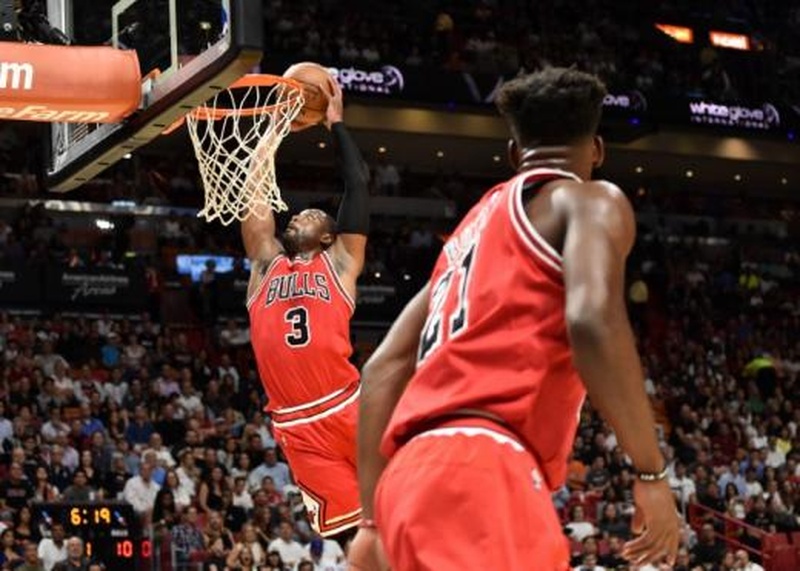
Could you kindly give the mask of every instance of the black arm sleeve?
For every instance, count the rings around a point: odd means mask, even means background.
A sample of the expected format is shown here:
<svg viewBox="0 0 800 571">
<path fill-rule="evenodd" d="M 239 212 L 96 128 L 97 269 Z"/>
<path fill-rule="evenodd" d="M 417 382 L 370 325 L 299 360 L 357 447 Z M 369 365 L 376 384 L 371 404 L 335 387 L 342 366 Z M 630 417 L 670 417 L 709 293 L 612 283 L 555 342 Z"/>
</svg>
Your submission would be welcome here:
<svg viewBox="0 0 800 571">
<path fill-rule="evenodd" d="M 344 191 L 337 217 L 337 232 L 368 235 L 370 221 L 368 181 L 369 176 L 367 167 L 358 148 L 342 122 L 333 125 L 331 130 L 344 185 Z"/>
</svg>

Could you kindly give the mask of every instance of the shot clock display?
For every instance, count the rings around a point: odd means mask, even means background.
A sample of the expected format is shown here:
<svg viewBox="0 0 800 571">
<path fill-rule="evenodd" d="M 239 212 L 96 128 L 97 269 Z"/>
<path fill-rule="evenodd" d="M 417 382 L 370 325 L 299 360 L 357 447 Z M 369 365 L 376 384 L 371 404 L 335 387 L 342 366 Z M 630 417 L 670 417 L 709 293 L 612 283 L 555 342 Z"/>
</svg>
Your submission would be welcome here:
<svg viewBox="0 0 800 571">
<path fill-rule="evenodd" d="M 44 529 L 50 529 L 55 522 L 63 524 L 67 537 L 76 536 L 82 538 L 85 544 L 86 554 L 89 559 L 101 562 L 115 571 L 139 571 L 150 568 L 152 553 L 151 540 L 142 538 L 141 528 L 131 505 L 123 502 L 89 502 L 83 503 L 65 502 L 63 503 L 34 503 L 34 521 Z"/>
</svg>

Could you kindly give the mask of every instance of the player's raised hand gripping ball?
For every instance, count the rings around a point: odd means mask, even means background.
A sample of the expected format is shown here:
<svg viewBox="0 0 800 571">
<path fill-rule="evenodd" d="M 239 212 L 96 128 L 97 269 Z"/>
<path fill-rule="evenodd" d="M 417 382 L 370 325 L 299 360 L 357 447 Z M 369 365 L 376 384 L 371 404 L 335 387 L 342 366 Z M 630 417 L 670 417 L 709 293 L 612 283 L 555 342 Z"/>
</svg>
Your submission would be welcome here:
<svg viewBox="0 0 800 571">
<path fill-rule="evenodd" d="M 293 79 L 302 85 L 305 102 L 303 108 L 292 123 L 291 129 L 294 133 L 325 122 L 329 101 L 333 95 L 332 89 L 335 83 L 328 69 L 318 64 L 311 62 L 302 62 L 293 65 L 286 70 L 284 77 Z"/>
<path fill-rule="evenodd" d="M 329 87 L 331 95 L 329 100 L 324 124 L 330 131 L 332 124 L 343 121 L 343 95 L 342 90 L 336 79 L 331 77 L 329 81 L 331 86 Z"/>
</svg>

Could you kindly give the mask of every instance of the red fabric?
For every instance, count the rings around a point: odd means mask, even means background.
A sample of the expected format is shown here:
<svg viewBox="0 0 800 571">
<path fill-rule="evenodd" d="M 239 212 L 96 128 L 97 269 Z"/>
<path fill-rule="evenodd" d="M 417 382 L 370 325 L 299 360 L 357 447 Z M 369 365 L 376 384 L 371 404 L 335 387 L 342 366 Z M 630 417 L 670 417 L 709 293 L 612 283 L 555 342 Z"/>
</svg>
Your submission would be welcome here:
<svg viewBox="0 0 800 571">
<path fill-rule="evenodd" d="M 358 372 L 348 360 L 351 354 L 349 323 L 353 308 L 334 271 L 326 252 L 308 261 L 292 260 L 282 255 L 275 260 L 262 281 L 259 290 L 249 302 L 251 338 L 261 379 L 269 399 L 268 411 L 300 405 L 318 400 L 346 387 L 358 379 Z"/>
<path fill-rule="evenodd" d="M 356 467 L 356 448 L 355 443 L 359 401 L 355 400 L 343 409 L 323 418 L 308 423 L 282 428 L 274 427 L 274 435 L 286 456 L 297 484 L 303 493 L 312 526 L 324 536 L 333 535 L 357 525 L 361 519 L 360 503 Z"/>
<path fill-rule="evenodd" d="M 565 320 L 565 296 L 559 254 L 551 249 L 530 225 L 522 204 L 522 187 L 572 175 L 542 168 L 523 174 L 491 189 L 467 215 L 447 242 L 431 276 L 431 297 L 428 320 L 422 336 L 419 365 L 399 403 L 382 441 L 382 452 L 389 458 L 403 443 L 433 419 L 461 409 L 477 409 L 492 413 L 505 421 L 536 455 L 550 487 L 556 489 L 565 481 L 567 460 L 572 444 L 585 391 L 573 364 Z M 426 343 L 426 337 L 433 332 L 440 334 L 434 343 Z"/>
<path fill-rule="evenodd" d="M 520 447 L 498 442 L 486 434 L 431 435 L 427 433 L 413 439 L 392 458 L 380 481 L 376 494 L 376 522 L 391 568 L 406 571 L 460 571 L 471 569 L 566 571 L 569 567 L 569 548 L 551 500 L 550 490 L 539 474 L 539 469 L 532 455 Z M 510 434 L 492 423 L 476 419 L 452 421 L 442 428 L 479 427 L 508 438 Z"/>
</svg>

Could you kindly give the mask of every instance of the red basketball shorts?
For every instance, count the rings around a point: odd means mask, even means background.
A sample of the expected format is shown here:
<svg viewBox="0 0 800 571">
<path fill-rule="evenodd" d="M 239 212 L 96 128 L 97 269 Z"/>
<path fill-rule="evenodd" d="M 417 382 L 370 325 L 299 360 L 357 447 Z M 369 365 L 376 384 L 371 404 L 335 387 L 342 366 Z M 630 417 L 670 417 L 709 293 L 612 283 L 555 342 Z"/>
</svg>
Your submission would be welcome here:
<svg viewBox="0 0 800 571">
<path fill-rule="evenodd" d="M 361 515 L 356 466 L 356 433 L 358 413 L 358 385 L 353 390 L 339 395 L 325 406 L 314 409 L 304 409 L 297 407 L 289 414 L 272 413 L 274 436 L 286 456 L 297 485 L 302 493 L 312 527 L 323 536 L 331 536 L 358 525 Z"/>
<path fill-rule="evenodd" d="M 391 568 L 400 571 L 462 571 L 466 569 L 565 571 L 569 569 L 569 548 L 551 499 L 550 491 L 540 475 L 536 462 L 512 434 L 492 422 L 479 419 L 462 419 L 449 422 L 414 437 L 395 454 L 381 478 L 376 493 L 376 521 Z"/>
</svg>

